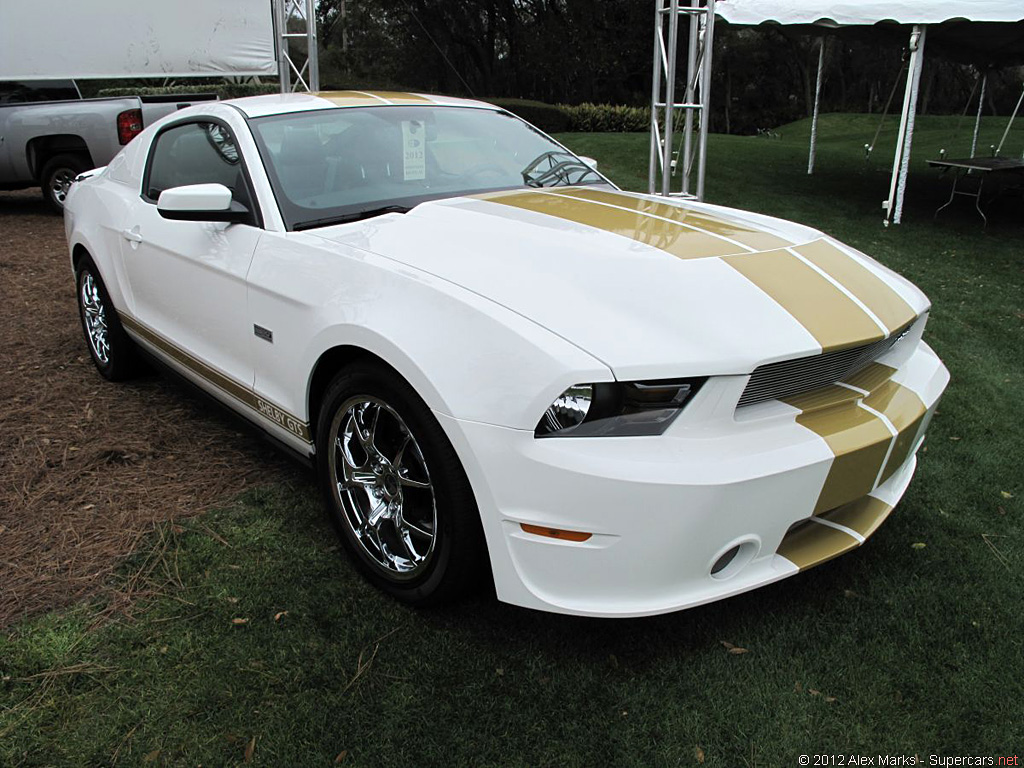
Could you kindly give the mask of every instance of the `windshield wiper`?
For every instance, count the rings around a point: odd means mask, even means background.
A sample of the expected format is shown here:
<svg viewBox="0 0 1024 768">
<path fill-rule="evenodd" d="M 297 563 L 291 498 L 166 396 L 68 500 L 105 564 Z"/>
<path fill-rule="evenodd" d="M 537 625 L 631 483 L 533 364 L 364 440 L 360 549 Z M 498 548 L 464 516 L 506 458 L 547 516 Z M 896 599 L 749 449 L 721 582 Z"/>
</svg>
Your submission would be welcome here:
<svg viewBox="0 0 1024 768">
<path fill-rule="evenodd" d="M 392 204 L 343 214 L 298 223 L 292 228 L 295 232 L 324 226 L 357 221 L 389 213 L 406 213 L 411 210 L 413 206 L 405 206 Z"/>
</svg>

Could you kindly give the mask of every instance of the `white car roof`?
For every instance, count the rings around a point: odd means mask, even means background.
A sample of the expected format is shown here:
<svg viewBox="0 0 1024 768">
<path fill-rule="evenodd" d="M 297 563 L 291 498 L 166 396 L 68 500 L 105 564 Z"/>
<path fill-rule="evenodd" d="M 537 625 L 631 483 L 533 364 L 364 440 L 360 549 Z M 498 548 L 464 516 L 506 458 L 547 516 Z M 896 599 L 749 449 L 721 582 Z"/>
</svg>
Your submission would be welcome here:
<svg viewBox="0 0 1024 768">
<path fill-rule="evenodd" d="M 427 105 L 482 108 L 496 110 L 495 106 L 481 101 L 444 96 L 388 91 L 324 91 L 308 93 L 271 94 L 233 99 L 228 102 L 241 110 L 248 117 L 254 117 L 323 109 L 397 105 L 406 106 Z"/>
</svg>

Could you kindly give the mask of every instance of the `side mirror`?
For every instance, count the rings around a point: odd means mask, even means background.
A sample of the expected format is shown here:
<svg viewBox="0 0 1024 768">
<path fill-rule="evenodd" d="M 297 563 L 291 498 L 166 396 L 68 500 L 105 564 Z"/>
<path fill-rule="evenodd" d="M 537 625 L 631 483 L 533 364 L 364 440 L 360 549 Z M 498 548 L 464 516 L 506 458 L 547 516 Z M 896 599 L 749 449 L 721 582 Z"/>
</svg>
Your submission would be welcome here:
<svg viewBox="0 0 1024 768">
<path fill-rule="evenodd" d="M 182 221 L 220 222 L 237 223 L 251 221 L 251 213 L 244 205 L 232 199 L 232 191 L 222 184 L 211 183 L 181 186 L 164 190 L 160 195 L 157 204 L 157 208 L 161 216 L 167 219 Z"/>
<path fill-rule="evenodd" d="M 596 159 L 584 156 L 579 156 L 579 159 L 583 161 L 587 166 L 596 171 L 598 168 L 598 162 Z"/>
</svg>

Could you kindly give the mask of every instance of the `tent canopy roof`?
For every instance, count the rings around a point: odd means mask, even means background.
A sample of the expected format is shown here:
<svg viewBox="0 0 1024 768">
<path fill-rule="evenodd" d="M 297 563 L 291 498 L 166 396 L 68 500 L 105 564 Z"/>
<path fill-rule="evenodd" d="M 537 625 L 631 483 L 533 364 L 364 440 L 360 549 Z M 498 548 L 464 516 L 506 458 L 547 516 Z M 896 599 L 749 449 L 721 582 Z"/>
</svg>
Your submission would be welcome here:
<svg viewBox="0 0 1024 768">
<path fill-rule="evenodd" d="M 866 0 L 826 3 L 820 0 L 716 0 L 716 15 L 729 24 L 743 26 L 773 24 L 794 27 L 800 32 L 821 34 L 826 32 L 842 36 L 864 39 L 878 36 L 906 41 L 912 24 L 929 25 L 928 49 L 946 58 L 975 65 L 982 69 L 1003 67 L 1024 63 L 1024 3 L 1007 0 L 953 0 L 945 2 L 934 0 Z"/>
<path fill-rule="evenodd" d="M 936 0 L 863 0 L 825 3 L 820 0 L 717 0 L 716 14 L 730 24 L 753 25 L 770 22 L 786 25 L 807 24 L 829 27 L 860 25 L 871 25 L 881 22 L 901 24 L 939 24 L 950 21 L 995 22 L 1024 22 L 1024 4 L 1002 0 L 957 0 L 943 2 Z"/>
</svg>

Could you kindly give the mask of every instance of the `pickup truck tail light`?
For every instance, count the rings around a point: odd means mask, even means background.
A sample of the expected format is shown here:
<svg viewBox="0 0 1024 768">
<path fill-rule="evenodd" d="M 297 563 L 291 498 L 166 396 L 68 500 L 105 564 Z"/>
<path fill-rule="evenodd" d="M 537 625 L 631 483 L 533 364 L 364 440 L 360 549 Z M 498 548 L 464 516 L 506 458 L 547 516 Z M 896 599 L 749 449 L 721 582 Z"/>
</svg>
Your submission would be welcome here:
<svg viewBox="0 0 1024 768">
<path fill-rule="evenodd" d="M 132 109 L 121 112 L 117 117 L 117 131 L 120 145 L 125 145 L 143 130 L 143 119 L 141 109 Z"/>
</svg>

